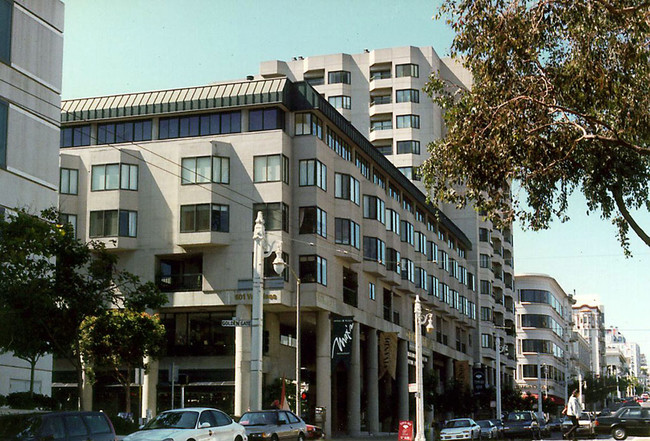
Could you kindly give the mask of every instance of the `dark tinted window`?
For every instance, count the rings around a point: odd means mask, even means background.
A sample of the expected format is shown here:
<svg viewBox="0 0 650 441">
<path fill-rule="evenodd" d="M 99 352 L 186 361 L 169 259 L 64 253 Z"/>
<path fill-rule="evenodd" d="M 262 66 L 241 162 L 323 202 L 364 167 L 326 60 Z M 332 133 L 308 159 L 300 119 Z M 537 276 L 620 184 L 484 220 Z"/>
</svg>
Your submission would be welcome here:
<svg viewBox="0 0 650 441">
<path fill-rule="evenodd" d="M 106 417 L 102 415 L 84 415 L 83 418 L 86 424 L 89 428 L 91 433 L 95 434 L 106 433 L 111 433 L 112 431 L 108 421 Z"/>
<path fill-rule="evenodd" d="M 201 426 L 205 423 L 207 423 L 210 425 L 207 427 L 214 427 L 217 425 L 216 420 L 214 416 L 212 411 L 203 411 L 200 416 L 199 421 L 199 426 Z"/>
<path fill-rule="evenodd" d="M 13 2 L 6 0 L 0 0 L 0 61 L 10 65 L 11 42 L 12 24 Z"/>
<path fill-rule="evenodd" d="M 219 426 L 225 426 L 231 424 L 232 422 L 231 418 L 222 412 L 218 411 L 211 411 L 214 415 L 216 421 L 216 425 Z"/>
<path fill-rule="evenodd" d="M 10 439 L 16 435 L 21 433 L 28 437 L 33 436 L 37 433 L 42 424 L 41 416 L 27 415 L 4 415 L 0 417 L 0 439 Z"/>
<path fill-rule="evenodd" d="M 82 416 L 65 416 L 64 419 L 67 430 L 68 435 L 72 437 L 77 436 L 84 436 L 88 434 L 88 431 L 81 417 Z"/>
<path fill-rule="evenodd" d="M 61 417 L 53 416 L 54 417 L 45 418 L 40 432 L 40 436 L 45 439 L 61 440 L 65 438 L 65 430 L 63 420 Z"/>
</svg>

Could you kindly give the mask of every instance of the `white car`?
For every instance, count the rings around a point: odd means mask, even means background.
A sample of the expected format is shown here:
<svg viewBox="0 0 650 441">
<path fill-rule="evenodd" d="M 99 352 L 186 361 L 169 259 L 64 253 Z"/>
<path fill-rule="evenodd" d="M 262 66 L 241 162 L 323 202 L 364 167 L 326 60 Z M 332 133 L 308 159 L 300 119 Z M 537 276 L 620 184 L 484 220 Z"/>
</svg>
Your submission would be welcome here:
<svg viewBox="0 0 650 441">
<path fill-rule="evenodd" d="M 455 440 L 481 440 L 481 428 L 472 418 L 460 418 L 446 421 L 444 426 L 440 433 L 440 438 L 442 441 Z"/>
<path fill-rule="evenodd" d="M 145 425 L 140 430 L 125 437 L 123 441 L 186 441 L 191 439 L 197 441 L 247 441 L 247 436 L 244 427 L 234 421 L 226 414 L 220 410 L 209 408 L 186 408 L 166 411 L 159 414 Z"/>
</svg>

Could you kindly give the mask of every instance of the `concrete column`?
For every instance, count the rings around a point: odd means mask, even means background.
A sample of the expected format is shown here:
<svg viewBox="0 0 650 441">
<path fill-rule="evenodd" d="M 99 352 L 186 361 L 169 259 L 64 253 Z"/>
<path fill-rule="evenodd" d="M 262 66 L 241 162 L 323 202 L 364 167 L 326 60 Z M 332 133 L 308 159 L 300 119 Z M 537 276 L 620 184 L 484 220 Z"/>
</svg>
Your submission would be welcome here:
<svg viewBox="0 0 650 441">
<path fill-rule="evenodd" d="M 157 401 L 157 386 L 159 371 L 159 361 L 148 357 L 145 361 L 148 367 L 147 371 L 144 376 L 142 386 L 141 417 L 147 420 L 155 416 L 156 415 Z"/>
<path fill-rule="evenodd" d="M 397 369 L 398 416 L 399 420 L 409 420 L 409 403 L 408 380 L 408 342 L 405 340 L 398 340 Z M 398 428 L 391 428 L 391 430 L 396 429 Z"/>
<path fill-rule="evenodd" d="M 85 362 L 82 371 L 82 392 L 81 390 L 82 397 L 83 407 L 79 410 L 86 411 L 92 411 L 93 401 L 93 386 L 87 373 L 85 369 Z"/>
<path fill-rule="evenodd" d="M 352 335 L 352 342 L 350 366 L 348 372 L 348 389 L 347 393 L 348 409 L 348 434 L 355 436 L 360 435 L 361 425 L 361 381 L 360 358 L 360 323 L 354 323 Z"/>
<path fill-rule="evenodd" d="M 447 383 L 453 380 L 454 380 L 454 360 L 451 358 L 447 358 L 445 363 L 446 367 L 446 381 Z"/>
<path fill-rule="evenodd" d="M 331 333 L 331 324 L 328 311 L 319 311 L 317 319 L 317 333 L 316 337 L 317 341 L 316 356 L 316 380 L 317 384 L 316 393 L 316 405 L 319 407 L 324 407 L 326 412 L 326 418 L 322 428 L 327 435 L 331 436 L 332 430 L 332 426 L 331 422 L 333 413 L 331 395 Z"/>
<path fill-rule="evenodd" d="M 250 364 L 251 328 L 245 327 L 235 327 L 235 334 L 235 406 L 234 411 L 236 416 L 241 416 L 245 411 L 249 409 L 250 397 Z M 244 305 L 237 305 L 236 310 L 236 315 L 239 319 L 248 320 L 251 318 L 250 306 Z"/>
<path fill-rule="evenodd" d="M 371 435 L 379 432 L 379 405 L 378 374 L 378 338 L 376 329 L 370 328 L 367 336 L 366 367 L 366 386 L 368 402 L 366 412 L 366 426 Z"/>
</svg>

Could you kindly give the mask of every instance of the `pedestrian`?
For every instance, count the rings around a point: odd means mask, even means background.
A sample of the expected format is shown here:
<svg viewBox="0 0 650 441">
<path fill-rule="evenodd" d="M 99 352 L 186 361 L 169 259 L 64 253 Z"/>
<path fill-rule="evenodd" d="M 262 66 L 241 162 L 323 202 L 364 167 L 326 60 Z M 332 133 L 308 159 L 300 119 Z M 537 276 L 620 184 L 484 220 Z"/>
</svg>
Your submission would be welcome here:
<svg viewBox="0 0 650 441">
<path fill-rule="evenodd" d="M 578 398 L 579 394 L 579 390 L 574 390 L 572 393 L 567 405 L 566 412 L 567 417 L 572 421 L 572 427 L 562 436 L 566 439 L 570 439 L 570 437 L 575 441 L 577 438 L 577 432 L 579 425 L 579 419 L 582 413 L 582 408 Z"/>
</svg>

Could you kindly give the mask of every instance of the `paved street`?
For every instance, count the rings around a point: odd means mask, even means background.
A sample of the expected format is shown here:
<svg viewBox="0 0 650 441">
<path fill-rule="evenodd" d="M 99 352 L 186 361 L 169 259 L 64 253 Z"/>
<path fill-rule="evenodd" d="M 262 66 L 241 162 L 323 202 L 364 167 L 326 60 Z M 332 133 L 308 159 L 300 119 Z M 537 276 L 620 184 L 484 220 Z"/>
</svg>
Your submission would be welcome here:
<svg viewBox="0 0 650 441">
<path fill-rule="evenodd" d="M 366 433 L 355 437 L 345 435 L 332 437 L 331 439 L 337 441 L 397 441 L 397 433 L 383 433 L 376 435 L 370 435 Z M 546 437 L 541 441 L 552 440 L 561 440 L 562 438 L 559 432 L 551 434 L 551 437 Z M 649 440 L 650 437 L 628 437 L 625 441 L 645 440 Z M 601 435 L 591 439 L 600 440 L 613 440 L 612 436 Z M 512 441 L 525 441 L 522 439 L 516 439 Z M 579 438 L 580 441 L 588 439 L 586 438 Z"/>
</svg>

